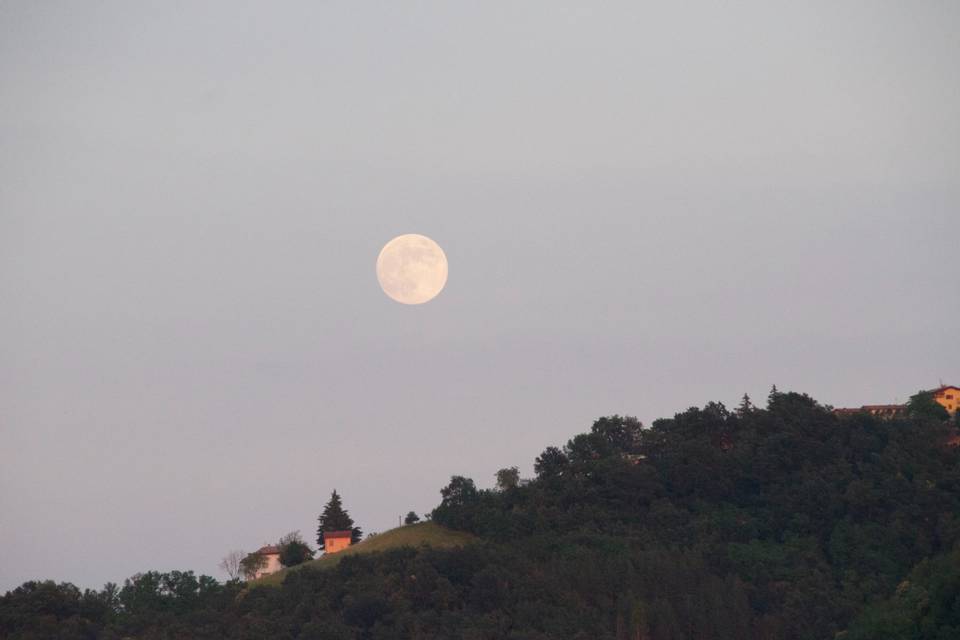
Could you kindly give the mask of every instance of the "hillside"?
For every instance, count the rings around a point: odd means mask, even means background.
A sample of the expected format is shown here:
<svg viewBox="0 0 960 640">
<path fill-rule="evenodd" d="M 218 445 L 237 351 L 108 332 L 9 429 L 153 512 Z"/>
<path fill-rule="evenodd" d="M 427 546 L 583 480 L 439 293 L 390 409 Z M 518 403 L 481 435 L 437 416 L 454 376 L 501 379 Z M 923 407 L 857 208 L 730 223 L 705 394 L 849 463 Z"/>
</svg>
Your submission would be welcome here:
<svg viewBox="0 0 960 640">
<path fill-rule="evenodd" d="M 368 538 L 336 554 L 324 555 L 298 566 L 282 570 L 247 583 L 247 587 L 270 586 L 279 586 L 290 571 L 309 570 L 331 568 L 349 556 L 389 551 L 405 547 L 415 548 L 428 547 L 439 549 L 457 548 L 478 541 L 475 535 L 466 532 L 451 530 L 429 521 L 393 529 Z"/>
<path fill-rule="evenodd" d="M 470 478 L 455 476 L 443 489 L 430 523 L 388 531 L 335 556 L 254 584 L 225 583 L 183 572 L 137 574 L 122 586 L 83 592 L 68 584 L 28 583 L 0 599 L 0 638 L 70 638 L 352 640 L 825 640 L 944 640 L 960 634 L 960 448 L 945 445 L 958 434 L 956 420 L 914 409 L 890 421 L 863 412 L 839 416 L 806 395 L 773 391 L 762 409 L 746 401 L 734 411 L 714 402 L 644 426 L 630 418 L 607 416 L 561 446 L 547 447 L 535 462 L 536 479 L 521 486 L 481 491 Z"/>
</svg>

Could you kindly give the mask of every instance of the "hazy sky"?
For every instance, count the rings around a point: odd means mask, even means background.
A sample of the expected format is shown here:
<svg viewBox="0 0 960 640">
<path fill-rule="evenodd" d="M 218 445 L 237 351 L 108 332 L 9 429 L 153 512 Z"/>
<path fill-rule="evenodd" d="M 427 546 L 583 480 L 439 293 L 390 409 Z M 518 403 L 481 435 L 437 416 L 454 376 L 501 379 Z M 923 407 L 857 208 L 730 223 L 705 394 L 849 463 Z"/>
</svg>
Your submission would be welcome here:
<svg viewBox="0 0 960 640">
<path fill-rule="evenodd" d="M 585 429 L 600 415 L 627 412 L 646 422 L 715 399 L 733 406 L 745 391 L 763 400 L 772 382 L 837 406 L 902 400 L 920 388 L 960 380 L 960 38 L 960 4 L 955 1 L 600 3 L 48 2 L 0 1 L 0 590 L 32 578 L 56 578 L 95 588 L 147 569 L 191 569 L 212 574 L 226 550 L 254 548 L 298 528 L 312 541 L 317 515 L 335 486 L 365 532 L 390 528 L 402 512 L 430 510 L 451 473 L 466 474 L 488 487 L 497 468 L 516 464 L 528 476 L 538 452 Z M 450 261 L 449 282 L 438 299 L 416 308 L 391 302 L 378 287 L 373 265 L 382 244 L 400 233 L 422 233 L 440 242 Z"/>
</svg>

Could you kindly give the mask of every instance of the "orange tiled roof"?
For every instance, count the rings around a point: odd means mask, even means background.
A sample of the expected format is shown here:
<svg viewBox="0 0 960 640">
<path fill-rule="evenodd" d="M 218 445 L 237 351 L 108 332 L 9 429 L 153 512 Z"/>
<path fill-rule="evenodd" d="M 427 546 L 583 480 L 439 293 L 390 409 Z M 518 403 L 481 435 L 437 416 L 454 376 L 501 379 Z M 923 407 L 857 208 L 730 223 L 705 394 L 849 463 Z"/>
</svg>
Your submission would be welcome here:
<svg viewBox="0 0 960 640">
<path fill-rule="evenodd" d="M 944 385 L 935 389 L 931 390 L 931 393 L 937 394 L 938 393 L 949 390 L 955 390 L 960 391 L 960 387 L 952 385 Z"/>
<path fill-rule="evenodd" d="M 324 538 L 352 538 L 352 531 L 348 530 L 343 531 L 324 531 Z"/>
</svg>

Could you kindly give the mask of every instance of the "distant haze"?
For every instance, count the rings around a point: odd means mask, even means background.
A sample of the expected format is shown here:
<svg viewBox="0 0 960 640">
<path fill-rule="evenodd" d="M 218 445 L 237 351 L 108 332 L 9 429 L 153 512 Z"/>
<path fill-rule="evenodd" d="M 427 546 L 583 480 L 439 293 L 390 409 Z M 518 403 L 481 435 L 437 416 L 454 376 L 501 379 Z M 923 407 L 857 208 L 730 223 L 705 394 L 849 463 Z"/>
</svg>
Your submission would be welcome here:
<svg viewBox="0 0 960 640">
<path fill-rule="evenodd" d="M 39 2 L 20 0 L 0 3 L 0 591 L 31 578 L 55 578 L 94 588 L 148 569 L 191 569 L 219 576 L 216 563 L 231 548 L 251 550 L 297 528 L 312 542 L 317 516 L 334 487 L 363 531 L 383 531 L 410 509 L 423 513 L 439 501 L 438 489 L 456 472 L 490 487 L 496 469 L 515 464 L 528 477 L 534 456 L 610 413 L 633 414 L 646 422 L 713 399 L 734 405 L 745 391 L 762 404 L 771 383 L 838 406 L 904 400 L 919 388 L 960 381 L 960 37 L 960 2 L 671 3 Z M 436 239 L 450 260 L 443 294 L 423 306 L 401 306 L 382 294 L 373 268 L 381 246 L 403 232 Z"/>
</svg>

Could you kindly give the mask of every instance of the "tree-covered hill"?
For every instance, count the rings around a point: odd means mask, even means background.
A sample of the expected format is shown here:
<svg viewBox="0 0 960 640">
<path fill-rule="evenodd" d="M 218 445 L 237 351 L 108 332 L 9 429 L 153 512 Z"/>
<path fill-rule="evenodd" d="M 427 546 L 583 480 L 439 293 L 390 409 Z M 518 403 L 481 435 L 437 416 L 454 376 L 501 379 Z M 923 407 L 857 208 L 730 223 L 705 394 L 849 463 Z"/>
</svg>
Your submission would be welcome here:
<svg viewBox="0 0 960 640">
<path fill-rule="evenodd" d="M 616 416 L 601 419 L 561 447 L 548 447 L 537 459 L 535 480 L 479 491 L 471 479 L 455 476 L 441 492 L 442 502 L 433 512 L 433 524 L 476 535 L 477 543 L 455 548 L 396 546 L 381 552 L 351 555 L 322 570 L 309 567 L 289 573 L 277 588 L 244 589 L 242 583 L 221 584 L 189 574 L 144 574 L 100 592 L 81 592 L 72 586 L 30 582 L 0 599 L 0 636 L 12 638 L 108 638 L 499 639 L 528 640 L 585 639 L 634 640 L 894 638 L 899 639 L 953 639 L 960 624 L 960 454 L 946 443 L 958 426 L 920 408 L 903 420 L 881 421 L 863 413 L 841 418 L 803 394 L 773 392 L 762 410 L 746 402 L 732 412 L 715 402 L 642 427 L 633 419 Z"/>
</svg>

